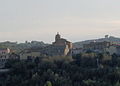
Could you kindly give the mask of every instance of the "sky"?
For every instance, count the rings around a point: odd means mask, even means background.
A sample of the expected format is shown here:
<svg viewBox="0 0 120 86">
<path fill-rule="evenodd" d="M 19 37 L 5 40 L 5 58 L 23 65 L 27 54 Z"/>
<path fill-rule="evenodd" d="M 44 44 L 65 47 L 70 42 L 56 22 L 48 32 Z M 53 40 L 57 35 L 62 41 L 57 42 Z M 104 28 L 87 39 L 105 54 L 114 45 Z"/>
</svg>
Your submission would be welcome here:
<svg viewBox="0 0 120 86">
<path fill-rule="evenodd" d="M 113 36 L 120 37 L 120 0 L 0 0 L 0 41 L 16 41 L 21 42 L 34 40 L 39 41 L 43 41 L 47 43 L 50 43 L 54 41 L 54 37 L 58 31 L 60 33 L 62 37 L 67 39 L 73 42 L 81 41 L 91 39 L 100 38 L 104 37 L 105 34 Z"/>
</svg>

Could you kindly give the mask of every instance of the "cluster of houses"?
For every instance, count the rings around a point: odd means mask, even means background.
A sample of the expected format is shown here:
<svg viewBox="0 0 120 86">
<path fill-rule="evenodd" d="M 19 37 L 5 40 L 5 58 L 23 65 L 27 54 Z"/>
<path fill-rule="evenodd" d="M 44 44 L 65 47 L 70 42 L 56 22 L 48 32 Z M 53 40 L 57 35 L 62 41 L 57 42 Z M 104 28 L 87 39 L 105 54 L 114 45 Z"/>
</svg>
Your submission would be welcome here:
<svg viewBox="0 0 120 86">
<path fill-rule="evenodd" d="M 18 55 L 14 53 L 13 52 L 13 51 L 8 48 L 0 48 L 0 68 L 4 68 L 6 62 L 10 59 L 19 59 L 20 58 L 19 55 Z"/>
<path fill-rule="evenodd" d="M 9 57 L 8 53 L 9 54 L 10 53 L 10 49 L 6 48 L 0 48 L 0 67 L 1 69 L 4 65 L 6 61 Z"/>
<path fill-rule="evenodd" d="M 56 56 L 72 56 L 74 54 L 79 54 L 84 52 L 88 52 L 103 53 L 109 53 L 110 55 L 115 54 L 120 55 L 120 45 L 118 44 L 114 44 L 110 42 L 105 41 L 101 42 L 96 42 L 96 41 L 88 43 L 89 44 L 85 44 L 84 43 L 83 48 L 74 48 L 74 45 L 73 47 L 72 42 L 65 40 L 67 39 L 61 38 L 61 36 L 58 32 L 57 35 L 55 37 L 55 42 L 54 42 L 50 45 L 43 47 L 32 47 L 28 49 L 26 49 L 22 51 L 18 54 L 16 54 L 11 50 L 8 48 L 0 48 L 0 68 L 3 68 L 4 67 L 6 62 L 8 61 L 6 60 L 13 59 L 18 59 L 22 60 L 31 59 L 31 58 L 33 59 L 37 57 L 47 56 L 45 57 L 51 56 L 49 57 Z"/>
<path fill-rule="evenodd" d="M 55 42 L 54 42 L 50 45 L 43 47 L 33 47 L 29 49 L 27 49 L 21 52 L 20 55 L 21 59 L 26 59 L 31 57 L 32 58 L 37 57 L 44 56 L 48 57 L 46 56 L 52 56 L 50 57 L 55 56 L 68 56 L 72 54 L 72 43 L 63 38 L 61 38 L 61 36 L 58 32 L 57 35 L 55 37 Z"/>
<path fill-rule="evenodd" d="M 76 48 L 74 49 L 73 47 L 73 54 L 78 54 L 84 52 L 89 52 L 102 53 L 109 53 L 111 56 L 113 54 L 120 55 L 120 44 L 116 44 L 109 42 L 105 41 L 101 42 L 99 42 L 93 41 L 95 42 L 91 42 L 87 44 L 85 44 L 84 43 L 83 48 Z"/>
<path fill-rule="evenodd" d="M 1 57 L 0 60 L 0 64 L 1 64 L 0 68 L 4 67 L 4 65 L 8 59 L 21 59 L 19 60 L 33 59 L 37 57 L 46 56 L 46 57 L 51 56 L 49 57 L 56 56 L 71 56 L 72 54 L 72 44 L 71 42 L 66 40 L 67 39 L 61 38 L 61 36 L 58 32 L 57 35 L 55 37 L 55 42 L 54 42 L 50 45 L 43 47 L 32 47 L 28 49 L 25 49 L 22 51 L 17 55 L 13 53 L 10 49 L 6 48 L 2 49 L 1 47 L 0 52 Z"/>
</svg>

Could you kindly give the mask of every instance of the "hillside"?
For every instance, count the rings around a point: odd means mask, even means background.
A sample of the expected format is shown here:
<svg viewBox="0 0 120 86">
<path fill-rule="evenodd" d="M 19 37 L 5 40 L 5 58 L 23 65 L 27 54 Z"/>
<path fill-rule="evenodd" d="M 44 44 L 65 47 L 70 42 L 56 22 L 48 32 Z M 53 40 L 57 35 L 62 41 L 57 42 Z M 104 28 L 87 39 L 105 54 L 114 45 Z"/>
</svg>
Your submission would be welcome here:
<svg viewBox="0 0 120 86">
<path fill-rule="evenodd" d="M 41 42 L 37 41 L 34 41 L 22 43 L 12 42 L 7 41 L 5 42 L 0 42 L 0 48 L 9 48 L 18 52 L 20 52 L 22 50 L 33 47 L 44 47 L 50 44 L 45 44 L 44 42 L 40 41 Z"/>
<path fill-rule="evenodd" d="M 98 39 L 86 40 L 85 41 L 77 42 L 73 43 L 73 46 L 76 48 L 82 48 L 83 46 L 83 44 L 89 44 L 91 42 L 95 42 L 93 41 L 100 42 L 106 41 L 111 42 L 115 44 L 120 44 L 120 38 L 115 37 L 113 36 L 109 36 L 111 37 L 107 37 Z"/>
</svg>

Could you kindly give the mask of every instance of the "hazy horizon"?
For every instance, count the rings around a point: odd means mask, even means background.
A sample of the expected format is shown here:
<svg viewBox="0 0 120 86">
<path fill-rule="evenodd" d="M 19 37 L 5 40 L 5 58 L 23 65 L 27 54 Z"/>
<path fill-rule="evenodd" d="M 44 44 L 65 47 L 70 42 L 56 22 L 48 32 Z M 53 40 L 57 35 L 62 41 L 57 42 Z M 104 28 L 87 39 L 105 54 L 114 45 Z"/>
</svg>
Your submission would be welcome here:
<svg viewBox="0 0 120 86">
<path fill-rule="evenodd" d="M 29 41 L 33 40 L 42 41 L 46 43 L 50 43 L 54 41 L 54 37 L 58 31 L 59 33 L 60 31 L 61 36 L 73 42 L 82 41 L 90 39 L 103 38 L 106 34 L 111 36 L 120 37 L 120 10 L 120 0 L 43 0 L 15 0 L 0 0 L 0 42 L 7 41 L 16 41 L 20 42 Z"/>
</svg>

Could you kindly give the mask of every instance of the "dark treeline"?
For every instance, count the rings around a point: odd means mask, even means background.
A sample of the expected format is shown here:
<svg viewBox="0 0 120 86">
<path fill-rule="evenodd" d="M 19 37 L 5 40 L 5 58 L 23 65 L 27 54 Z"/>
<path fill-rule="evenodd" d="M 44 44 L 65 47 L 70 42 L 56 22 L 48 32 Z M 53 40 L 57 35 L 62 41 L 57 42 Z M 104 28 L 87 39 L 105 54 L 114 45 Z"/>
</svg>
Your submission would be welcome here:
<svg viewBox="0 0 120 86">
<path fill-rule="evenodd" d="M 11 70 L 7 73 L 1 73 L 0 76 L 0 86 L 120 86 L 120 57 L 116 55 L 112 55 L 112 59 L 110 60 L 101 60 L 102 54 L 97 55 L 95 58 L 82 58 L 81 54 L 78 55 L 74 55 L 73 58 L 74 60 L 70 62 L 64 61 L 53 61 L 55 62 L 45 61 L 41 60 L 39 57 L 35 59 L 35 61 L 28 60 L 28 61 L 13 60 L 9 60 L 6 65 L 6 68 L 8 68 Z"/>
</svg>

